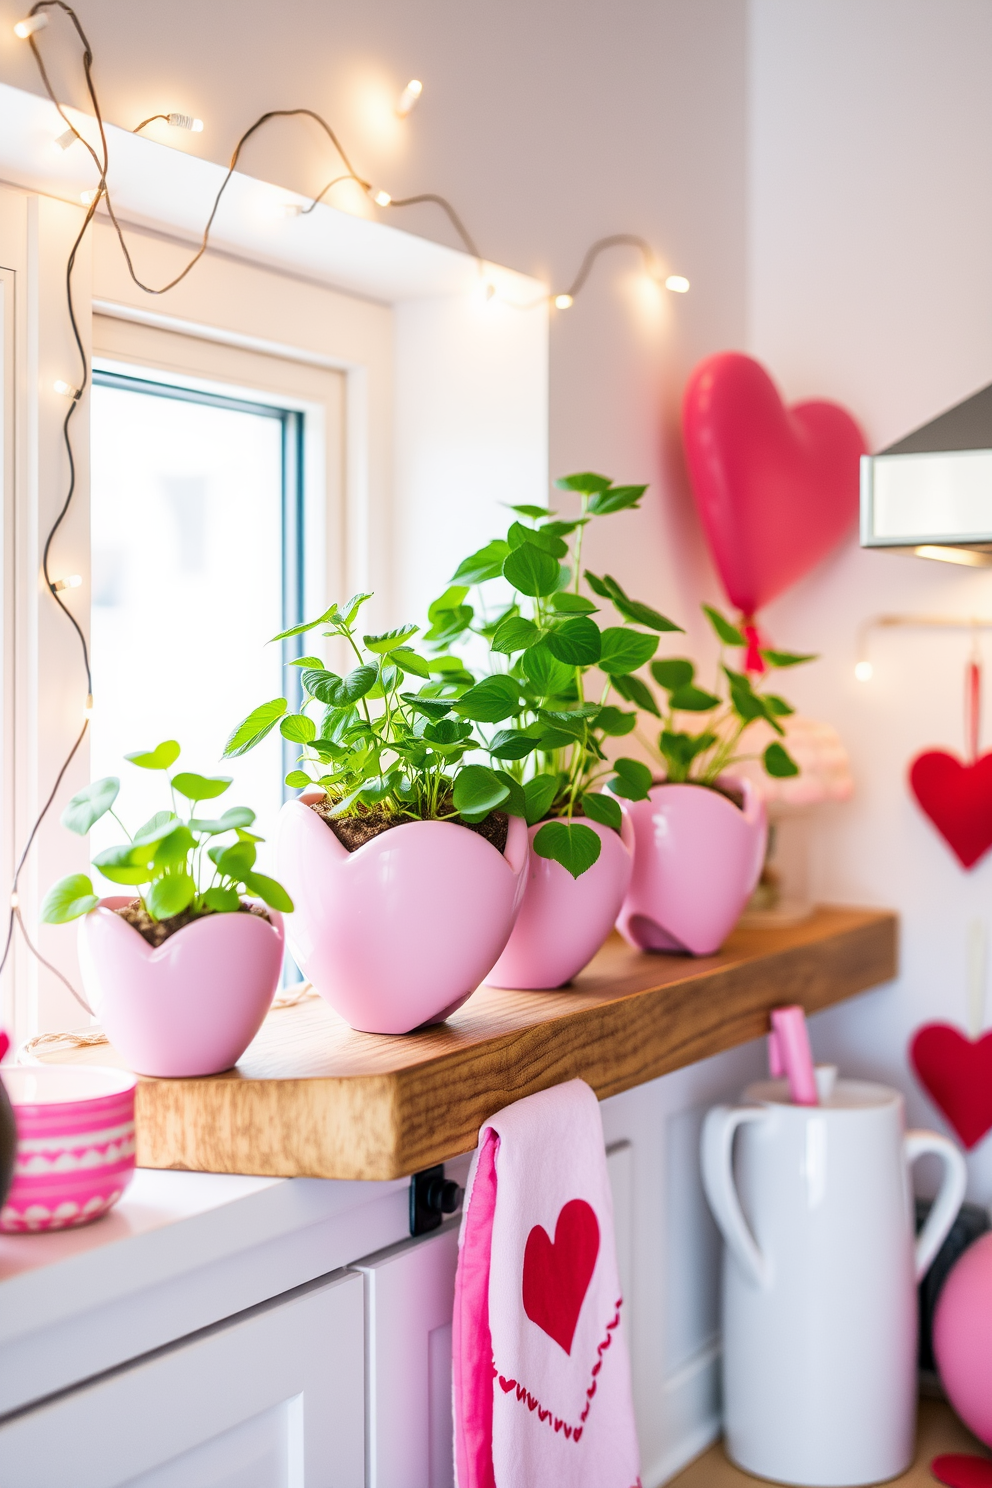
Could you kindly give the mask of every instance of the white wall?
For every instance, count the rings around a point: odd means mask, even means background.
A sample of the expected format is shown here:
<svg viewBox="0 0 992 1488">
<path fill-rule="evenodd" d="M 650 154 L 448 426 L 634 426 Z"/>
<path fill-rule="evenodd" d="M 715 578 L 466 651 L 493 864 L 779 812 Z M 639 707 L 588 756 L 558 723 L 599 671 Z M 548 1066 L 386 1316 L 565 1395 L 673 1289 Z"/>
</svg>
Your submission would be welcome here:
<svg viewBox="0 0 992 1488">
<path fill-rule="evenodd" d="M 831 395 L 853 409 L 876 450 L 992 380 L 992 118 L 988 106 L 988 59 L 992 52 L 992 11 L 983 0 L 751 0 L 749 46 L 749 348 L 772 369 L 789 397 Z M 874 679 L 866 685 L 853 680 L 858 625 L 882 611 L 992 616 L 992 575 L 899 556 L 861 552 L 855 538 L 769 613 L 768 622 L 779 642 L 824 653 L 821 663 L 789 678 L 791 694 L 805 711 L 834 722 L 851 750 L 858 793 L 850 805 L 825 814 L 817 830 L 812 868 L 815 891 L 824 898 L 891 905 L 902 914 L 902 976 L 895 985 L 819 1017 L 814 1037 L 816 1054 L 838 1058 L 845 1069 L 882 1076 L 906 1089 L 912 1122 L 938 1126 L 941 1120 L 908 1073 L 905 1046 L 914 1027 L 930 1018 L 966 1025 L 966 934 L 972 918 L 990 919 L 992 859 L 965 874 L 911 799 L 906 783 L 907 763 L 928 744 L 963 752 L 963 671 L 970 644 L 967 634 L 896 631 L 873 640 Z M 992 1199 L 992 1143 L 987 1140 L 970 1159 L 973 1195 Z M 992 714 L 986 701 L 984 746 L 992 746 Z"/>
<path fill-rule="evenodd" d="M 487 257 L 563 286 L 575 273 L 585 249 L 597 236 L 626 231 L 647 236 L 669 269 L 689 276 L 693 292 L 682 298 L 647 286 L 631 249 L 602 259 L 585 294 L 553 327 L 551 354 L 551 471 L 598 468 L 618 479 L 653 483 L 646 511 L 615 518 L 608 551 L 589 556 L 625 568 L 632 589 L 665 600 L 680 616 L 693 609 L 701 548 L 688 512 L 675 428 L 683 376 L 701 355 L 744 338 L 744 0 L 501 0 L 377 0 L 359 7 L 340 0 L 300 0 L 289 8 L 267 0 L 176 0 L 165 9 L 145 0 L 82 0 L 78 11 L 94 48 L 96 78 L 108 119 L 127 127 L 160 110 L 179 108 L 203 117 L 207 128 L 197 137 L 153 125 L 169 142 L 225 162 L 239 133 L 264 109 L 308 105 L 326 114 L 360 171 L 398 195 L 434 190 L 451 198 Z M 290 188 L 317 191 L 334 174 L 332 153 L 313 124 L 279 120 L 247 146 L 241 168 Z M 29 49 L 10 32 L 24 0 L 0 0 L 0 80 L 40 92 Z M 84 106 L 79 73 L 61 60 L 71 54 L 67 25 L 54 21 L 39 41 L 67 100 Z M 388 216 L 397 225 L 456 245 L 450 226 L 434 207 L 418 206 Z M 391 113 L 397 92 L 412 75 L 425 81 L 424 98 L 404 125 Z M 345 189 L 337 204 L 374 210 Z M 672 544 L 690 560 L 672 561 Z"/>
</svg>

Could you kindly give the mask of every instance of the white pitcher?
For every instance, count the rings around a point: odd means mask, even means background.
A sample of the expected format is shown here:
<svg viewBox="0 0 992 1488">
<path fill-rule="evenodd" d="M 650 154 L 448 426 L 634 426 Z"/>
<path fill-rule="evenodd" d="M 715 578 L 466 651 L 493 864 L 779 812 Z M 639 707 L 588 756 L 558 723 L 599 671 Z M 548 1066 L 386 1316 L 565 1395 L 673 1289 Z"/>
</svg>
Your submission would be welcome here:
<svg viewBox="0 0 992 1488">
<path fill-rule="evenodd" d="M 767 1081 L 747 1088 L 744 1107 L 717 1107 L 707 1114 L 701 1141 L 704 1187 L 726 1244 L 723 1274 L 723 1369 L 726 1448 L 731 1459 L 748 1472 L 780 1482 L 829 1488 L 880 1482 L 904 1472 L 913 1458 L 916 1413 L 917 1281 L 926 1272 L 956 1216 L 967 1186 L 964 1158 L 948 1139 L 930 1131 L 904 1132 L 903 1098 L 897 1091 L 875 1084 L 840 1080 L 820 1106 L 793 1105 L 785 1081 Z M 938 1155 L 945 1166 L 941 1188 L 919 1238 L 914 1241 L 910 1165 L 925 1152 Z"/>
</svg>

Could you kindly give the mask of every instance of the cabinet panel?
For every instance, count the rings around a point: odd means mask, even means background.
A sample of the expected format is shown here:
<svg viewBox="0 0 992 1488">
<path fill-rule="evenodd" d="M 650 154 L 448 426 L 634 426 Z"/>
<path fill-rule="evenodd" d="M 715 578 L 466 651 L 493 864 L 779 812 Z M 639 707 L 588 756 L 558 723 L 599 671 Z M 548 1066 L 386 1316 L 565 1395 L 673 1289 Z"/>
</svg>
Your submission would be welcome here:
<svg viewBox="0 0 992 1488">
<path fill-rule="evenodd" d="M 362 1279 L 351 1273 L 307 1287 L 67 1393 L 0 1426 L 0 1481 L 4 1488 L 177 1488 L 362 1488 L 364 1481 L 364 1332 Z"/>
<path fill-rule="evenodd" d="M 458 1221 L 430 1236 L 407 1242 L 365 1262 L 358 1269 L 365 1275 L 367 1326 L 367 1442 L 368 1488 L 450 1488 L 453 1483 L 453 1436 L 451 1406 L 451 1326 L 457 1253 Z"/>
</svg>

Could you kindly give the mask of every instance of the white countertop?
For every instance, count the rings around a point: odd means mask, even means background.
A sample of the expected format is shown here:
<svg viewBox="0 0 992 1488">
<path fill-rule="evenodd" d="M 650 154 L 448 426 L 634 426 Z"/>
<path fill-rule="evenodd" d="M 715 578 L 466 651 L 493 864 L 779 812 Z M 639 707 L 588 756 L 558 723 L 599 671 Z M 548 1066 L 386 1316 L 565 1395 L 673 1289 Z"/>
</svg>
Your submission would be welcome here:
<svg viewBox="0 0 992 1488">
<path fill-rule="evenodd" d="M 249 1177 L 139 1169 L 121 1201 L 108 1215 L 88 1226 L 49 1234 L 0 1236 L 0 1415 L 231 1316 L 403 1239 L 408 1233 L 408 1182 L 405 1178 L 385 1183 Z"/>
</svg>

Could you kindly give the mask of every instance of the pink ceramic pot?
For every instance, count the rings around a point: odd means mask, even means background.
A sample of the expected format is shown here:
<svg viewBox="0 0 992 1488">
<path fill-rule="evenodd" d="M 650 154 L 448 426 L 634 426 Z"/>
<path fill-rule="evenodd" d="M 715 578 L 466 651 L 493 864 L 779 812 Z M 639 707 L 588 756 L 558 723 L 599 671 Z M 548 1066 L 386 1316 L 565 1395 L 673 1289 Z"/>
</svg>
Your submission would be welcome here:
<svg viewBox="0 0 992 1488">
<path fill-rule="evenodd" d="M 522 898 L 528 854 L 527 830 L 522 818 L 510 817 L 507 845 L 503 854 L 478 834 L 450 822 L 415 821 L 390 829 L 349 853 L 326 823 L 299 799 L 283 805 L 276 836 L 277 874 L 294 900 L 295 909 L 286 926 L 290 948 L 304 974 L 323 997 L 355 1030 L 398 1035 L 429 1021 L 440 1021 L 470 995 L 499 957 L 509 937 Z"/>
<path fill-rule="evenodd" d="M 131 901 L 126 897 L 106 898 L 81 921 L 79 939 L 80 968 L 87 999 L 114 1046 L 131 1068 L 142 1074 L 161 1077 L 192 1077 L 216 1073 L 234 1066 L 259 1029 L 279 984 L 284 952 L 283 918 L 276 910 L 268 910 L 272 923 L 246 913 L 217 913 L 191 922 L 154 949 L 137 930 L 113 911 Z"/>
<path fill-rule="evenodd" d="M 717 951 L 737 920 L 761 873 L 767 837 L 766 808 L 749 780 L 726 779 L 744 793 L 744 810 L 716 790 L 693 784 L 663 784 L 652 788 L 646 801 L 627 803 L 636 838 L 632 880 L 616 925 L 630 944 L 641 950 L 685 952 L 702 956 Z"/>
<path fill-rule="evenodd" d="M 564 985 L 588 963 L 611 931 L 627 891 L 633 866 L 634 832 L 628 815 L 624 812 L 621 834 L 590 820 L 582 819 L 600 838 L 603 846 L 597 862 L 576 880 L 558 863 L 531 852 L 522 906 L 504 952 L 485 980 L 493 986 L 508 988 L 551 989 Z M 543 823 L 528 829 L 531 842 Z"/>
<path fill-rule="evenodd" d="M 987 1445 L 992 1446 L 992 1233 L 987 1233 L 971 1244 L 955 1264 L 942 1288 L 934 1315 L 933 1344 L 941 1381 L 954 1410 L 975 1435 Z"/>
<path fill-rule="evenodd" d="M 15 1113 L 18 1137 L 13 1181 L 0 1215 L 0 1232 L 15 1233 L 54 1230 L 84 1224 L 102 1216 L 120 1197 L 130 1181 L 135 1167 L 134 1076 L 116 1069 L 54 1066 L 4 1066 L 1 1076 Z"/>
</svg>

